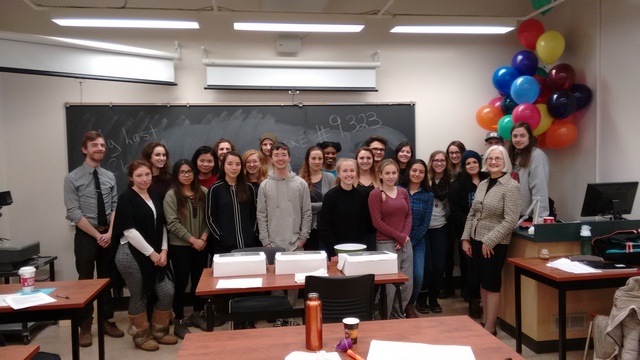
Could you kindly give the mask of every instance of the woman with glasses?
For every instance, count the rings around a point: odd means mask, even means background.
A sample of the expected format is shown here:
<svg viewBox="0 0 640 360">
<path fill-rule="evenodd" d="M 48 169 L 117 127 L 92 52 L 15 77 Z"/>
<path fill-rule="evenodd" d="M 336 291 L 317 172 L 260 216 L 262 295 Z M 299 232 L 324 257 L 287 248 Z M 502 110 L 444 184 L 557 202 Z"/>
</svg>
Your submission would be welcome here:
<svg viewBox="0 0 640 360">
<path fill-rule="evenodd" d="M 462 247 L 465 253 L 472 258 L 470 273 L 471 283 L 475 286 L 482 286 L 480 290 L 483 310 L 482 321 L 483 327 L 491 333 L 497 336 L 496 323 L 498 314 L 502 276 L 502 268 L 506 258 L 507 248 L 511 238 L 512 231 L 516 226 L 519 218 L 522 199 L 520 185 L 508 175 L 512 169 L 511 162 L 505 148 L 501 146 L 491 146 L 484 155 L 482 170 L 488 172 L 490 177 L 479 184 L 467 219 L 462 237 Z"/>
<path fill-rule="evenodd" d="M 451 178 L 447 165 L 446 155 L 444 151 L 436 150 L 430 156 L 427 171 L 431 189 L 435 199 L 431 219 L 425 240 L 424 280 L 416 304 L 416 311 L 423 313 L 441 313 L 442 309 L 438 302 L 438 297 L 442 284 L 447 246 L 449 241 L 449 234 L 447 225 L 448 211 L 448 194 Z"/>
<path fill-rule="evenodd" d="M 243 154 L 242 159 L 244 166 L 245 175 L 246 179 L 254 188 L 256 195 L 259 189 L 260 183 L 266 179 L 268 175 L 268 170 L 265 164 L 264 156 L 259 151 L 254 149 L 250 149 Z"/>
<path fill-rule="evenodd" d="M 176 290 L 173 303 L 174 321 L 174 334 L 181 339 L 190 332 L 186 326 L 196 326 L 206 331 L 206 323 L 201 313 L 204 309 L 204 302 L 200 298 L 195 296 L 195 290 L 203 270 L 207 265 L 207 254 L 204 250 L 206 246 L 209 232 L 205 222 L 205 201 L 207 189 L 201 187 L 198 180 L 195 176 L 195 167 L 188 159 L 181 159 L 174 164 L 173 169 L 172 185 L 165 197 L 163 205 L 169 236 L 169 251 L 168 256 L 174 272 Z M 193 301 L 193 312 L 186 320 L 184 314 L 186 289 L 190 280 L 192 285 L 190 291 Z"/>
<path fill-rule="evenodd" d="M 533 219 L 534 223 L 544 217 L 549 216 L 550 212 L 548 188 L 549 170 L 549 162 L 547 157 L 542 150 L 536 147 L 536 139 L 533 135 L 531 127 L 528 123 L 521 122 L 514 125 L 511 131 L 511 143 L 509 147 L 509 154 L 514 172 L 510 175 L 519 182 L 522 192 L 522 208 L 519 215 L 529 215 L 528 210 L 536 199 L 539 201 L 539 206 L 538 219 Z"/>
</svg>

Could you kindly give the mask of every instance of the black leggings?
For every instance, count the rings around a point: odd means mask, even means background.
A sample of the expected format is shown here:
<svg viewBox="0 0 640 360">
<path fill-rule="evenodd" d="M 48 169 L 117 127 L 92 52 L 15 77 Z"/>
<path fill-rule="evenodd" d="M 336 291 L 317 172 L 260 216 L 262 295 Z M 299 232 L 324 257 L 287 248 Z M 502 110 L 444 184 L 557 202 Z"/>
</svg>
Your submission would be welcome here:
<svg viewBox="0 0 640 360">
<path fill-rule="evenodd" d="M 193 302 L 193 310 L 198 312 L 204 310 L 204 303 L 201 298 L 195 296 L 195 292 L 203 270 L 207 265 L 207 260 L 208 254 L 206 250 L 198 251 L 192 247 L 188 246 L 169 245 L 168 256 L 174 273 L 175 281 L 175 293 L 173 301 L 173 310 L 177 319 L 184 319 L 184 312 L 186 289 L 190 279 L 191 287 L 190 291 Z"/>
</svg>

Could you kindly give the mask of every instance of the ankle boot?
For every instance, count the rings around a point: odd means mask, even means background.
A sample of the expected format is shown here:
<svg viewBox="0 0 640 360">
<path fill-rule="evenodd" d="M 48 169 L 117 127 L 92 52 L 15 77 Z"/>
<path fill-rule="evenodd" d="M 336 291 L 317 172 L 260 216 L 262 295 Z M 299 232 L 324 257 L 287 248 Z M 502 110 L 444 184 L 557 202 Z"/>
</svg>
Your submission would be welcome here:
<svg viewBox="0 0 640 360">
<path fill-rule="evenodd" d="M 174 335 L 180 339 L 184 339 L 185 335 L 191 331 L 187 327 L 185 319 L 175 319 L 174 322 Z"/>
<path fill-rule="evenodd" d="M 92 345 L 92 334 L 91 329 L 93 318 L 92 316 L 91 318 L 87 319 L 80 324 L 79 342 L 79 346 L 82 347 L 88 347 Z"/>
<path fill-rule="evenodd" d="M 417 313 L 415 311 L 415 305 L 413 304 L 407 304 L 406 308 L 405 309 L 405 314 L 406 318 L 417 318 L 419 317 Z"/>
<path fill-rule="evenodd" d="M 150 330 L 146 311 L 142 313 L 137 315 L 129 315 L 130 323 L 127 332 L 132 335 L 135 346 L 143 350 L 148 351 L 157 351 L 159 347 L 158 343 L 154 340 Z"/>
<path fill-rule="evenodd" d="M 171 345 L 176 344 L 178 341 L 177 337 L 169 333 L 169 323 L 171 315 L 171 310 L 160 311 L 154 308 L 152 316 L 152 328 L 151 332 L 154 340 L 160 344 Z"/>
</svg>

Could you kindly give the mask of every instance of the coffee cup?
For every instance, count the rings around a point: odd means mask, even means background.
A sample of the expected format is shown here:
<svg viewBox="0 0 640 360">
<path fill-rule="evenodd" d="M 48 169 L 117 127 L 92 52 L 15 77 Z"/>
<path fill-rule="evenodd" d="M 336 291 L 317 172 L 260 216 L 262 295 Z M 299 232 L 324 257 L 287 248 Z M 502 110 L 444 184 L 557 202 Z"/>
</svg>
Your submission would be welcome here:
<svg viewBox="0 0 640 360">
<path fill-rule="evenodd" d="M 552 217 L 543 217 L 543 223 L 547 224 L 550 223 L 555 223 L 555 219 Z"/>
<path fill-rule="evenodd" d="M 342 321 L 344 326 L 345 336 L 351 338 L 353 344 L 357 344 L 358 334 L 359 318 L 350 317 L 348 318 L 344 318 Z"/>
<path fill-rule="evenodd" d="M 34 291 L 35 286 L 35 274 L 36 270 L 35 267 L 29 267 L 23 267 L 19 269 L 18 274 L 19 274 L 22 287 L 22 293 L 30 293 Z"/>
</svg>

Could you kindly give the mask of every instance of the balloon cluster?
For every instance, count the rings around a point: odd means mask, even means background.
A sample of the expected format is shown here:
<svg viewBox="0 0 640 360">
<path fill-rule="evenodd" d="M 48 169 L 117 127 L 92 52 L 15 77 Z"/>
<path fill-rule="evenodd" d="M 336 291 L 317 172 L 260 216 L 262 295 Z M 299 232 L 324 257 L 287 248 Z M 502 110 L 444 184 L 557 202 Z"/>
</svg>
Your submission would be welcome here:
<svg viewBox="0 0 640 360">
<path fill-rule="evenodd" d="M 577 137 L 577 128 L 573 122 L 574 114 L 588 106 L 592 99 L 592 92 L 586 85 L 575 83 L 575 70 L 571 65 L 564 63 L 556 64 L 547 71 L 545 68 L 557 61 L 564 52 L 565 40 L 561 34 L 555 31 L 546 31 L 538 20 L 530 19 L 525 21 L 518 27 L 517 34 L 518 40 L 525 49 L 518 52 L 512 58 L 511 66 L 503 66 L 496 69 L 493 75 L 493 84 L 501 96 L 491 99 L 488 103 L 477 110 L 476 119 L 479 125 L 486 130 L 497 130 L 501 137 L 509 141 L 513 124 L 526 121 L 531 126 L 534 135 L 538 137 L 538 146 L 559 149 L 573 144 Z M 545 65 L 539 67 L 539 58 Z"/>
</svg>

